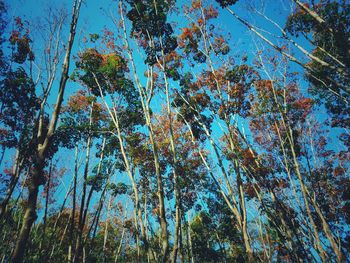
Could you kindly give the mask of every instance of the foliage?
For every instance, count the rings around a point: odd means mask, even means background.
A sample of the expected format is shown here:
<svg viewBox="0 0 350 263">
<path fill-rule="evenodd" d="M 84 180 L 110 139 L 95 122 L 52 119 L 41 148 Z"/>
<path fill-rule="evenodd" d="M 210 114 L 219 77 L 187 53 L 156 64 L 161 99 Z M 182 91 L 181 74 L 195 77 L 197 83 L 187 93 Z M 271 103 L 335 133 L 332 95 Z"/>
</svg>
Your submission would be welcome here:
<svg viewBox="0 0 350 263">
<path fill-rule="evenodd" d="M 346 262 L 350 254 L 350 152 L 348 92 L 349 80 L 349 4 L 345 1 L 312 1 L 308 4 L 292 0 L 296 7 L 275 16 L 286 26 L 282 27 L 265 14 L 253 8 L 243 9 L 247 2 L 242 0 L 242 5 L 234 5 L 239 1 L 153 1 L 139 0 L 113 1 L 106 24 L 100 33 L 82 31 L 82 42 L 66 46 L 62 44 L 63 36 L 81 27 L 74 19 L 69 30 L 64 23 L 65 12 L 51 12 L 43 35 L 47 36 L 43 41 L 36 30 L 28 30 L 35 22 L 18 17 L 8 18 L 7 6 L 0 0 L 0 185 L 1 193 L 0 216 L 0 259 L 5 262 L 12 262 L 19 246 L 24 254 L 24 262 L 264 262 Z M 263 39 L 265 43 L 243 37 L 243 31 L 233 21 L 242 24 Z M 263 27 L 247 22 L 252 12 L 259 13 L 259 18 L 269 20 Z M 281 4 L 277 0 L 267 11 L 273 14 Z M 223 12 L 230 12 L 237 20 L 229 20 Z M 75 66 L 71 72 L 67 69 L 74 60 Z M 300 68 L 290 64 L 290 60 L 297 62 Z M 257 3 L 249 1 L 250 8 Z"/>
<path fill-rule="evenodd" d="M 131 7 L 127 14 L 128 19 L 132 22 L 131 34 L 138 39 L 140 43 L 145 49 L 147 57 L 145 62 L 151 65 L 155 64 L 161 53 L 167 54 L 174 50 L 177 46 L 176 38 L 172 35 L 174 31 L 170 23 L 167 22 L 167 15 L 175 1 L 169 1 L 163 0 L 159 1 L 133 0 L 127 0 L 127 2 Z"/>
<path fill-rule="evenodd" d="M 230 5 L 234 5 L 238 0 L 216 0 L 220 5 L 222 8 L 226 7 Z"/>
<path fill-rule="evenodd" d="M 330 123 L 332 126 L 345 128 L 349 127 L 349 117 L 350 111 L 347 100 L 349 93 L 344 90 L 349 88 L 350 60 L 350 56 L 349 52 L 350 44 L 349 40 L 350 34 L 349 23 L 350 25 L 350 4 L 345 1 L 341 2 L 333 1 L 321 1 L 317 4 L 307 5 L 324 20 L 324 24 L 321 24 L 317 21 L 309 14 L 300 8 L 296 9 L 294 13 L 290 15 L 286 23 L 285 27 L 288 32 L 298 37 L 300 35 L 307 37 L 311 42 L 314 48 L 312 52 L 313 55 L 329 64 L 330 65 L 322 65 L 313 59 L 308 62 L 308 66 L 312 69 L 312 73 L 306 75 L 312 86 L 311 93 L 325 101 L 325 106 L 333 115 L 332 119 Z"/>
</svg>

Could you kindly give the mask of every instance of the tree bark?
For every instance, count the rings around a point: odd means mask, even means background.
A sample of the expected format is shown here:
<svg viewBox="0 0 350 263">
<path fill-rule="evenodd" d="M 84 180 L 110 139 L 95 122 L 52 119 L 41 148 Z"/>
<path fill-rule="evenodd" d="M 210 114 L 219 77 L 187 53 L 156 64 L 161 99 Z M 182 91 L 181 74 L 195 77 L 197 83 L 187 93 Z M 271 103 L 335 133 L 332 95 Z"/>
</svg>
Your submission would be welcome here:
<svg viewBox="0 0 350 263">
<path fill-rule="evenodd" d="M 0 208 L 0 220 L 5 216 L 6 212 L 7 206 L 11 198 L 15 188 L 19 180 L 19 179 L 22 169 L 23 158 L 20 157 L 20 155 L 19 151 L 17 151 L 16 156 L 16 163 L 13 169 L 13 174 L 11 179 L 10 184 L 7 190 L 6 196 L 2 202 Z M 1 230 L 1 226 L 0 228 Z"/>
<path fill-rule="evenodd" d="M 60 112 L 67 80 L 68 80 L 68 74 L 70 62 L 71 52 L 75 36 L 77 23 L 82 0 L 74 0 L 70 30 L 69 40 L 68 40 L 66 53 L 62 67 L 62 72 L 59 85 L 59 89 L 56 103 L 47 132 L 44 136 L 37 137 L 33 135 L 33 143 L 28 144 L 30 148 L 34 146 L 35 152 L 33 158 L 33 169 L 28 188 L 29 193 L 27 203 L 27 207 L 24 214 L 23 222 L 12 257 L 12 262 L 16 263 L 23 262 L 23 258 L 26 250 L 26 247 L 32 225 L 37 218 L 36 209 L 39 186 L 45 183 L 43 179 L 45 163 L 48 157 L 46 155 L 51 143 L 51 139 L 56 129 L 58 119 Z M 44 135 L 39 130 L 38 134 Z"/>
<path fill-rule="evenodd" d="M 146 125 L 149 133 L 150 141 L 152 147 L 154 163 L 155 167 L 155 172 L 157 179 L 157 192 L 159 204 L 159 218 L 161 230 L 161 243 L 163 255 L 162 260 L 164 262 L 168 261 L 169 255 L 169 240 L 167 228 L 167 222 L 165 208 L 164 194 L 164 190 L 162 176 L 160 170 L 159 157 L 158 148 L 156 143 L 154 139 L 154 134 L 152 126 L 149 106 L 153 95 L 153 83 L 149 84 L 151 85 L 148 96 L 146 98 L 146 92 L 142 86 L 138 78 L 135 64 L 128 40 L 124 18 L 123 7 L 122 1 L 120 1 L 120 8 L 121 22 L 123 30 L 124 39 L 131 65 L 134 77 L 139 93 L 140 98 L 146 121 Z"/>
<path fill-rule="evenodd" d="M 16 245 L 11 261 L 14 263 L 18 263 L 23 261 L 24 254 L 26 250 L 27 240 L 28 240 L 32 225 L 33 224 L 37 217 L 36 210 L 37 200 L 39 185 L 38 183 L 31 183 L 28 187 L 29 194 L 28 196 L 27 207 L 24 214 L 23 222 Z M 40 173 L 40 169 L 36 169 L 35 173 Z"/>
</svg>

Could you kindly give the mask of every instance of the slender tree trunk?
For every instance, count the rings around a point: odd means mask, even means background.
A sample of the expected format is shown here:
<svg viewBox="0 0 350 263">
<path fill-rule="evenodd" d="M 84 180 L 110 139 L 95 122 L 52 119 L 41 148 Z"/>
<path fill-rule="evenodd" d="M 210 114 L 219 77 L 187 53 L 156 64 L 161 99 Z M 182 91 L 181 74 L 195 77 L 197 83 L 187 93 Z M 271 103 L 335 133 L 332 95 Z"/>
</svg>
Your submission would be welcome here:
<svg viewBox="0 0 350 263">
<path fill-rule="evenodd" d="M 163 182 L 159 164 L 158 149 L 156 143 L 154 139 L 154 135 L 152 126 L 151 121 L 150 111 L 149 107 L 153 92 L 153 83 L 149 84 L 151 85 L 147 99 L 146 97 L 146 93 L 140 82 L 138 78 L 134 60 L 133 57 L 128 40 L 124 18 L 123 7 L 122 1 L 120 1 L 120 8 L 121 22 L 123 30 L 124 39 L 130 61 L 134 77 L 139 93 L 140 98 L 146 121 L 146 125 L 148 129 L 149 133 L 150 141 L 152 147 L 155 169 L 157 180 L 157 193 L 159 204 L 159 218 L 161 230 L 161 238 L 163 257 L 162 261 L 165 262 L 169 257 L 169 241 L 167 227 L 167 222 L 165 210 L 164 193 Z"/>
<path fill-rule="evenodd" d="M 189 220 L 187 220 L 187 225 L 186 223 L 187 229 L 187 235 L 189 250 L 189 255 L 191 263 L 194 263 L 195 262 L 194 257 L 193 249 L 192 245 L 191 228 L 189 224 Z M 188 217 L 189 219 L 189 216 Z"/>
<path fill-rule="evenodd" d="M 88 196 L 87 200 L 83 214 L 83 219 L 82 223 L 84 227 L 85 225 L 86 220 L 88 212 L 88 211 L 92 196 L 94 189 L 92 185 L 91 187 Z M 98 176 L 101 170 L 104 155 L 105 143 L 106 145 L 106 140 L 104 137 L 103 141 L 102 146 L 99 163 L 98 166 L 96 175 L 97 174 Z"/>
<path fill-rule="evenodd" d="M 77 187 L 78 167 L 78 145 L 76 145 L 75 148 L 75 166 L 74 170 L 73 187 L 72 206 L 71 216 L 70 220 L 69 239 L 68 257 L 68 261 L 71 262 L 72 262 L 73 258 L 72 255 L 74 252 L 73 253 L 74 233 L 75 226 L 76 202 L 76 191 Z"/>
<path fill-rule="evenodd" d="M 99 201 L 98 206 L 94 215 L 92 223 L 87 234 L 87 236 L 90 236 L 91 233 L 93 229 L 94 229 L 92 237 L 94 238 L 96 233 L 97 228 L 99 221 L 100 216 L 103 206 L 105 198 L 105 194 L 107 190 L 107 186 L 105 186 L 100 197 Z M 94 227 L 95 225 L 95 229 Z"/>
<path fill-rule="evenodd" d="M 178 180 L 179 182 L 177 167 L 177 158 L 176 153 L 174 133 L 173 126 L 173 118 L 171 110 L 170 98 L 169 91 L 169 86 L 167 76 L 165 70 L 166 65 L 165 64 L 164 58 L 163 45 L 162 47 L 163 62 L 162 66 L 165 88 L 167 108 L 167 111 L 169 126 L 170 144 L 172 156 L 172 165 L 174 180 L 174 184 L 175 206 L 175 230 L 174 239 L 173 252 L 172 263 L 176 263 L 178 251 L 179 243 L 179 239 L 181 224 L 181 201 L 179 185 Z"/>
<path fill-rule="evenodd" d="M 216 146 L 211 137 L 210 134 L 205 125 L 201 125 L 205 131 L 207 135 L 209 140 L 213 147 L 221 169 L 223 173 L 224 177 L 229 193 L 234 205 L 232 210 L 237 219 L 244 243 L 245 249 L 248 256 L 248 261 L 253 263 L 253 255 L 247 231 L 247 222 L 243 189 L 241 184 L 242 182 L 241 177 L 240 179 L 239 169 L 236 162 L 236 168 L 237 182 L 241 185 L 238 185 L 239 205 L 238 205 L 231 185 L 229 181 L 219 153 Z M 211 44 L 208 37 L 206 29 L 199 27 L 203 41 L 205 55 L 207 56 L 208 60 L 208 65 L 214 77 L 216 85 L 216 90 L 223 106 L 225 102 L 222 95 L 220 83 L 216 75 L 216 71 L 214 69 L 214 64 L 211 58 L 210 54 Z M 235 149 L 232 138 L 232 128 L 230 124 L 230 119 L 228 114 L 224 110 L 224 118 L 228 129 L 231 149 L 233 152 Z M 201 12 L 202 18 L 205 22 L 206 18 L 205 13 L 203 7 L 201 7 Z M 239 206 L 240 211 L 237 210 Z"/>
<path fill-rule="evenodd" d="M 21 172 L 22 172 L 22 167 L 23 159 L 21 158 L 20 157 L 19 151 L 17 151 L 16 156 L 16 161 L 15 165 L 13 169 L 13 176 L 11 179 L 9 187 L 8 187 L 6 195 L 1 204 L 0 209 L 0 220 L 3 218 L 6 212 L 7 206 L 11 198 L 17 184 L 19 180 Z M 0 228 L 1 230 L 1 226 Z"/>
<path fill-rule="evenodd" d="M 158 158 L 158 152 L 157 148 L 153 139 L 153 135 L 150 135 L 151 141 L 151 143 L 153 147 L 153 155 L 155 162 L 157 181 L 157 186 L 158 190 L 157 192 L 159 204 L 159 217 L 161 229 L 161 240 L 162 244 L 163 256 L 162 261 L 165 262 L 168 260 L 169 254 L 169 243 L 168 238 L 167 223 L 165 211 L 164 195 L 164 191 L 162 177 L 160 171 L 159 163 Z"/>
<path fill-rule="evenodd" d="M 134 176 L 134 171 L 131 166 L 125 150 L 124 141 L 121 129 L 120 128 L 118 112 L 116 111 L 116 107 L 113 107 L 113 112 L 107 103 L 103 94 L 101 86 L 96 76 L 94 74 L 95 81 L 100 90 L 100 94 L 105 105 L 109 113 L 113 123 L 117 131 L 116 135 L 118 139 L 120 148 L 124 163 L 124 167 L 131 182 L 135 200 L 134 199 L 135 211 L 135 225 L 137 234 L 136 239 L 137 245 L 138 257 L 140 256 L 139 241 L 139 228 L 141 228 L 141 239 L 144 244 L 145 248 L 147 254 L 149 254 L 149 247 L 145 229 L 142 217 L 141 203 L 139 197 L 138 188 Z"/>
<path fill-rule="evenodd" d="M 85 207 L 85 203 L 87 187 L 87 181 L 89 170 L 90 155 L 92 142 L 92 136 L 91 132 L 92 120 L 93 107 L 94 103 L 93 102 L 90 108 L 89 121 L 88 135 L 86 143 L 86 148 L 85 165 L 83 175 L 83 183 L 82 196 L 80 208 L 79 219 L 79 223 L 78 236 L 77 236 L 75 252 L 74 259 L 74 263 L 78 261 L 81 254 L 82 245 L 82 241 L 83 231 L 85 223 L 86 218 Z M 87 207 L 92 195 L 93 189 L 94 188 L 91 188 L 86 201 Z"/>
<path fill-rule="evenodd" d="M 234 169 L 235 170 L 237 186 L 238 190 L 240 207 L 241 221 L 241 228 L 242 236 L 245 248 L 248 258 L 248 262 L 253 262 L 254 258 L 252 250 L 249 239 L 247 227 L 247 213 L 245 203 L 245 199 L 243 187 L 243 183 L 241 175 L 241 173 L 238 161 L 236 158 L 232 160 Z M 231 150 L 233 153 L 237 150 L 236 149 L 233 139 L 233 136 L 232 127 L 230 124 L 228 119 L 227 118 L 226 122 L 229 132 L 229 141 Z"/>
<path fill-rule="evenodd" d="M 47 186 L 46 193 L 45 204 L 45 208 L 43 222 L 43 238 L 45 239 L 47 223 L 47 219 L 48 209 L 49 202 L 50 186 L 52 174 L 52 165 L 53 167 L 52 160 L 51 162 L 48 175 Z"/>
<path fill-rule="evenodd" d="M 123 228 L 122 233 L 120 240 L 120 242 L 116 253 L 115 260 L 114 262 L 116 263 L 121 252 L 121 250 L 122 246 L 125 233 L 125 228 Z"/>
<path fill-rule="evenodd" d="M 104 235 L 103 248 L 103 262 L 105 263 L 106 261 L 106 248 L 108 235 L 108 231 L 109 215 L 110 211 L 112 202 L 112 196 L 110 196 L 109 199 L 107 210 L 106 222 L 105 227 Z"/>
<path fill-rule="evenodd" d="M 247 227 L 247 213 L 245 205 L 245 200 L 244 196 L 243 185 L 241 177 L 239 170 L 237 174 L 237 180 L 239 192 L 240 207 L 242 219 L 242 223 L 241 230 L 245 248 L 248 258 L 248 262 L 254 262 L 254 259 L 252 250 L 249 239 Z"/>
<path fill-rule="evenodd" d="M 58 223 L 63 213 L 66 203 L 71 191 L 72 191 L 72 184 L 73 180 L 72 180 L 66 193 L 62 204 L 59 210 L 58 216 L 57 217 L 53 226 L 53 230 L 51 232 L 50 239 L 49 237 L 48 243 L 51 244 L 52 248 L 50 254 L 46 254 L 44 258 L 44 261 L 50 261 L 53 255 L 56 248 L 56 239 L 54 239 L 54 234 L 55 236 L 58 227 Z"/>
<path fill-rule="evenodd" d="M 1 147 L 2 151 L 0 157 L 0 167 L 2 163 L 5 155 L 6 147 L 4 146 Z"/>
</svg>

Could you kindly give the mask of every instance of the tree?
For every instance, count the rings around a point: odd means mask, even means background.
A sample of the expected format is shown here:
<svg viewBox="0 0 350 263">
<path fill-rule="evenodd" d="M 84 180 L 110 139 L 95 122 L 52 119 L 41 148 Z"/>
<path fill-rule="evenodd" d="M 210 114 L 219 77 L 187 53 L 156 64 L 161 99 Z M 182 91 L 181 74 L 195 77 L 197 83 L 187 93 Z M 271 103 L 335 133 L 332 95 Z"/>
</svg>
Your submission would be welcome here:
<svg viewBox="0 0 350 263">
<path fill-rule="evenodd" d="M 27 207 L 24 214 L 22 227 L 12 257 L 12 262 L 22 262 L 27 242 L 33 222 L 36 220 L 36 206 L 39 187 L 45 182 L 43 170 L 47 161 L 50 157 L 47 155 L 51 146 L 52 137 L 56 129 L 58 119 L 60 112 L 67 80 L 68 80 L 68 74 L 71 52 L 74 40 L 81 3 L 81 1 L 75 1 L 73 8 L 72 19 L 70 27 L 70 35 L 63 64 L 56 105 L 52 117 L 48 126 L 44 125 L 44 116 L 42 111 L 39 116 L 37 125 L 37 134 L 34 133 L 30 143 L 29 143 L 28 148 L 35 149 L 35 153 L 30 160 L 33 162 L 33 169 L 31 173 L 31 179 L 28 188 L 29 194 L 28 196 Z"/>
<path fill-rule="evenodd" d="M 111 7 L 98 9 L 86 1 L 86 26 L 78 30 L 77 24 L 82 1 L 75 0 L 71 24 L 66 28 L 64 9 L 49 8 L 36 24 L 32 16 L 8 18 L 9 13 L 0 15 L 0 44 L 3 48 L 0 54 L 0 133 L 2 150 L 0 180 L 1 198 L 0 261 L 32 262 L 271 262 L 343 262 L 350 256 L 349 228 L 349 187 L 348 74 L 348 3 L 344 1 L 264 1 L 260 3 L 249 1 L 189 1 L 147 1 L 141 0 L 111 1 Z M 0 1 L 0 12 L 8 8 Z M 62 41 L 64 35 L 69 37 L 67 44 Z"/>
<path fill-rule="evenodd" d="M 349 74 L 350 59 L 349 52 L 350 44 L 349 39 L 350 33 L 349 29 L 350 21 L 349 13 L 350 9 L 350 5 L 344 1 L 342 3 L 322 1 L 318 3 L 313 3 L 311 6 L 307 3 L 301 3 L 297 1 L 297 6 L 294 12 L 289 16 L 285 26 L 286 31 L 292 35 L 297 37 L 301 35 L 313 45 L 312 55 L 325 63 L 321 63 L 315 59 L 309 61 L 308 65 L 312 71 L 312 74 L 308 73 L 306 75 L 312 86 L 311 93 L 325 101 L 326 108 L 333 114 L 331 125 L 347 128 L 349 124 L 349 109 L 348 105 L 349 89 L 348 85 L 349 81 Z"/>
</svg>

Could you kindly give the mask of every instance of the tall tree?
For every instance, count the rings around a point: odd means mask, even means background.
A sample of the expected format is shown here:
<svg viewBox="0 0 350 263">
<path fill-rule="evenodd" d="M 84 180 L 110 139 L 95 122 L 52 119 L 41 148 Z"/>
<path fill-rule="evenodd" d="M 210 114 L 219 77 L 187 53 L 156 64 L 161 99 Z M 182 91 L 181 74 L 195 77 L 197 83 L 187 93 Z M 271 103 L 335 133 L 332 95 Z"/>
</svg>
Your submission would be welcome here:
<svg viewBox="0 0 350 263">
<path fill-rule="evenodd" d="M 24 214 L 22 225 L 12 257 L 12 262 L 22 262 L 30 232 L 32 225 L 36 219 L 36 209 L 39 186 L 45 182 L 44 175 L 44 168 L 49 158 L 50 160 L 50 149 L 52 146 L 52 137 L 55 133 L 58 119 L 60 112 L 69 71 L 71 53 L 74 41 L 81 4 L 81 0 L 76 0 L 73 5 L 72 18 L 70 26 L 70 32 L 68 42 L 67 41 L 66 54 L 62 66 L 62 70 L 59 85 L 56 104 L 50 120 L 49 124 L 44 124 L 44 112 L 40 112 L 37 125 L 37 134 L 33 133 L 33 136 L 27 148 L 35 149 L 32 157 L 31 158 L 33 165 L 30 177 L 30 182 L 28 186 L 28 192 L 27 207 Z"/>
</svg>

